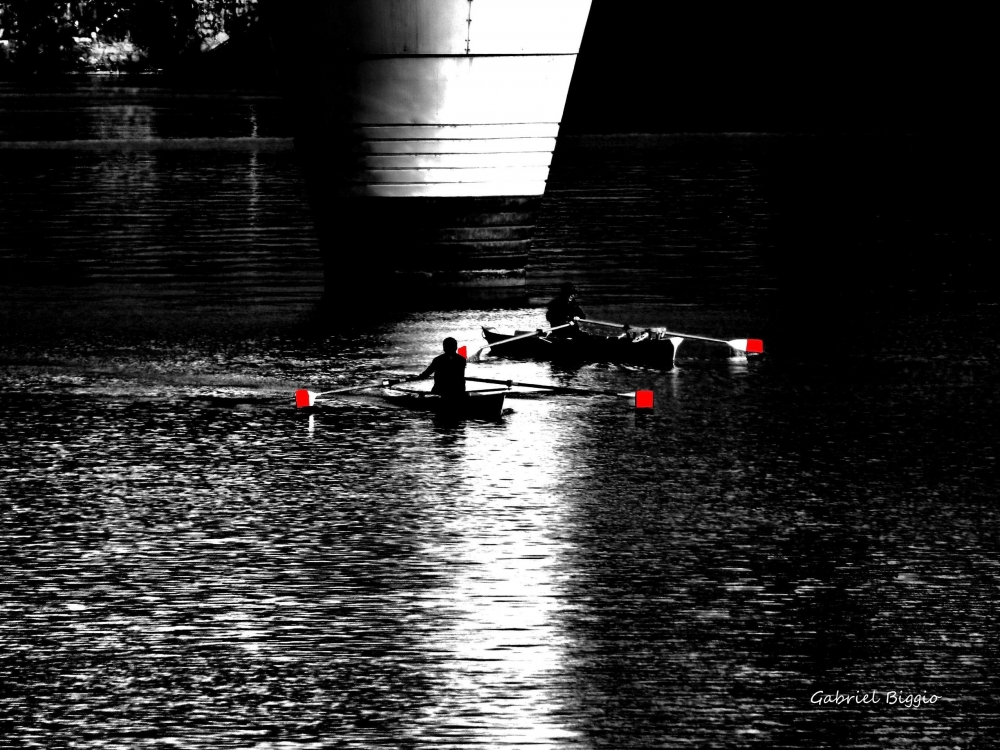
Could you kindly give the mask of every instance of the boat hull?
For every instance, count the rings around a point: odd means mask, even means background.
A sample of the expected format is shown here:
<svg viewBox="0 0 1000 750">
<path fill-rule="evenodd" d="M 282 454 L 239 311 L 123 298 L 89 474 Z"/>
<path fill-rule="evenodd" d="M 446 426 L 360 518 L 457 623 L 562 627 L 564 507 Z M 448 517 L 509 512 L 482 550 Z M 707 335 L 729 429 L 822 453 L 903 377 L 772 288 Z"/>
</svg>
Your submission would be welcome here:
<svg viewBox="0 0 1000 750">
<path fill-rule="evenodd" d="M 490 348 L 489 355 L 499 357 L 553 360 L 561 359 L 591 362 L 607 362 L 632 364 L 667 369 L 673 367 L 675 348 L 673 342 L 666 338 L 656 338 L 636 336 L 611 337 L 574 330 L 571 334 L 564 336 L 532 337 Z M 483 326 L 483 336 L 491 346 L 500 343 L 506 339 L 529 331 L 501 331 Z"/>
<path fill-rule="evenodd" d="M 591 0 L 371 0 L 341 0 L 317 4 L 301 2 L 269 3 L 269 25 L 283 71 L 312 208 L 324 255 L 328 287 L 347 287 L 370 278 L 376 260 L 379 286 L 425 294 L 428 288 L 481 294 L 486 299 L 523 296 L 526 264 L 534 229 L 534 216 L 545 186 L 572 75 Z"/>
<path fill-rule="evenodd" d="M 432 393 L 389 388 L 384 388 L 381 395 L 384 400 L 397 406 L 413 410 L 429 412 L 445 418 L 493 420 L 499 420 L 503 415 L 505 392 L 501 391 L 475 392 L 471 391 L 462 396 L 448 398 Z"/>
</svg>

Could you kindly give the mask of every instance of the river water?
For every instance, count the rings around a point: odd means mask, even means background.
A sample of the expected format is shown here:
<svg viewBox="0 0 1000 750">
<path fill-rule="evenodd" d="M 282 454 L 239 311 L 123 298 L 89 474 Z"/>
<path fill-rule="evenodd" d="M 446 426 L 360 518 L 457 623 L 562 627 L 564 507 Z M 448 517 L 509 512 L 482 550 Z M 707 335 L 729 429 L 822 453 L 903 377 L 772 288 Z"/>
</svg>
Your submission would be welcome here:
<svg viewBox="0 0 1000 750">
<path fill-rule="evenodd" d="M 981 748 L 1000 732 L 996 599 L 1000 577 L 996 472 L 997 398 L 996 308 L 976 272 L 975 250 L 993 239 L 981 219 L 956 210 L 927 221 L 887 199 L 891 223 L 848 222 L 866 235 L 811 278 L 786 251 L 809 230 L 823 252 L 849 231 L 810 222 L 840 209 L 806 210 L 795 189 L 773 191 L 803 141 L 774 136 L 576 136 L 560 144 L 539 226 L 526 301 L 501 308 L 429 310 L 332 320 L 317 314 L 322 272 L 281 102 L 272 96 L 85 84 L 53 89 L 0 89 L 0 747 L 370 748 L 587 747 Z M 315 415 L 295 412 L 292 391 L 350 385 L 423 368 L 448 334 L 478 349 L 480 324 L 537 328 L 541 303 L 567 278 L 578 284 L 589 316 L 724 338 L 762 336 L 769 354 L 761 361 L 734 361 L 708 343 L 686 342 L 672 371 L 488 359 L 469 368 L 480 376 L 621 391 L 654 389 L 656 409 L 638 414 L 626 399 L 603 396 L 512 395 L 502 421 L 452 424 L 361 398 L 332 398 Z M 917 263 L 886 275 L 867 254 L 899 237 L 950 253 L 931 274 Z M 873 281 L 843 286 L 842 258 L 863 259 Z M 837 153 L 844 143 L 833 137 L 805 153 Z"/>
</svg>

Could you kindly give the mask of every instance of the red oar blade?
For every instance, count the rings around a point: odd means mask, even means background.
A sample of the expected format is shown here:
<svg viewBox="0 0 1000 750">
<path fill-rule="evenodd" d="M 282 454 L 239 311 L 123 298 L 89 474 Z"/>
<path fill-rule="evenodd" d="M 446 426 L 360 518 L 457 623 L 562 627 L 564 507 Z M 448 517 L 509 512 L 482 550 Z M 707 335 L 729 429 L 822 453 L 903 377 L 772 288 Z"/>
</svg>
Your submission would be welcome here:
<svg viewBox="0 0 1000 750">
<path fill-rule="evenodd" d="M 737 339 L 726 342 L 731 348 L 739 352 L 761 354 L 764 352 L 763 341 L 759 339 Z"/>
<path fill-rule="evenodd" d="M 462 357 L 467 359 L 468 357 L 467 351 L 467 347 L 463 345 L 457 349 L 457 353 L 461 355 Z"/>
<path fill-rule="evenodd" d="M 654 406 L 654 392 L 650 390 L 637 390 L 635 393 L 635 409 L 653 410 Z"/>
<path fill-rule="evenodd" d="M 300 389 L 295 392 L 296 408 L 303 408 L 310 407 L 314 405 L 315 394 L 305 389 Z"/>
</svg>

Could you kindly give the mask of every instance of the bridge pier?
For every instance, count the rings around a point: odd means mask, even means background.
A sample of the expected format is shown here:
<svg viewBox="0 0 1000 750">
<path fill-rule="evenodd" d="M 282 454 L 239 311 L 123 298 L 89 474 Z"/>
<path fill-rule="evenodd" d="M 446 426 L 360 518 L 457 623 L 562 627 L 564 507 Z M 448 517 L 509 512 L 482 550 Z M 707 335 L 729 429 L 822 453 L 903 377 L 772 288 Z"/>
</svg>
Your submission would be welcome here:
<svg viewBox="0 0 1000 750">
<path fill-rule="evenodd" d="M 440 298 L 495 299 L 522 297 L 536 211 L 543 194 L 573 70 L 591 0 L 459 0 L 342 0 L 328 3 L 289 2 L 265 6 L 283 74 L 330 288 L 348 289 L 357 282 L 374 281 L 381 286 Z"/>
</svg>

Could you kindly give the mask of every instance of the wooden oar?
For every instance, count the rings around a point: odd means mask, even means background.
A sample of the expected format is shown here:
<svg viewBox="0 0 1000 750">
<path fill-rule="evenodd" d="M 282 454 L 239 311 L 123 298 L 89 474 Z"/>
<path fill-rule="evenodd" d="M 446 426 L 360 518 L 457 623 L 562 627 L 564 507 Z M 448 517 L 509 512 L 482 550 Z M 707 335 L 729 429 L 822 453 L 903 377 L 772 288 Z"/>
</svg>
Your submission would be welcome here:
<svg viewBox="0 0 1000 750">
<path fill-rule="evenodd" d="M 296 408 L 302 408 L 309 407 L 314 405 L 317 398 L 329 395 L 344 393 L 395 384 L 404 381 L 418 379 L 415 377 L 411 377 L 392 380 L 381 380 L 377 382 L 331 390 L 323 392 L 317 393 L 304 389 L 300 389 L 295 392 Z"/>
<path fill-rule="evenodd" d="M 729 346 L 734 350 L 746 353 L 763 353 L 763 341 L 759 339 L 743 339 L 725 340 L 697 335 L 686 334 L 667 331 L 662 331 L 662 335 L 684 339 L 692 339 L 725 344 Z M 620 329 L 624 329 L 626 325 L 601 321 L 586 319 L 579 319 L 585 323 L 590 323 Z"/>
<path fill-rule="evenodd" d="M 475 363 L 480 362 L 483 355 L 492 348 L 498 346 L 515 341 L 542 335 L 552 331 L 572 326 L 574 323 L 568 323 L 546 329 L 538 329 L 535 331 L 514 336 L 495 343 L 483 347 L 476 351 L 474 354 L 467 358 L 467 361 Z"/>
<path fill-rule="evenodd" d="M 509 388 L 515 386 L 534 388 L 585 395 L 604 395 L 634 399 L 636 408 L 653 408 L 653 391 L 644 390 L 622 393 L 607 390 L 585 389 L 562 386 L 555 386 L 514 381 L 472 377 L 466 376 L 466 381 L 504 385 Z"/>
</svg>

